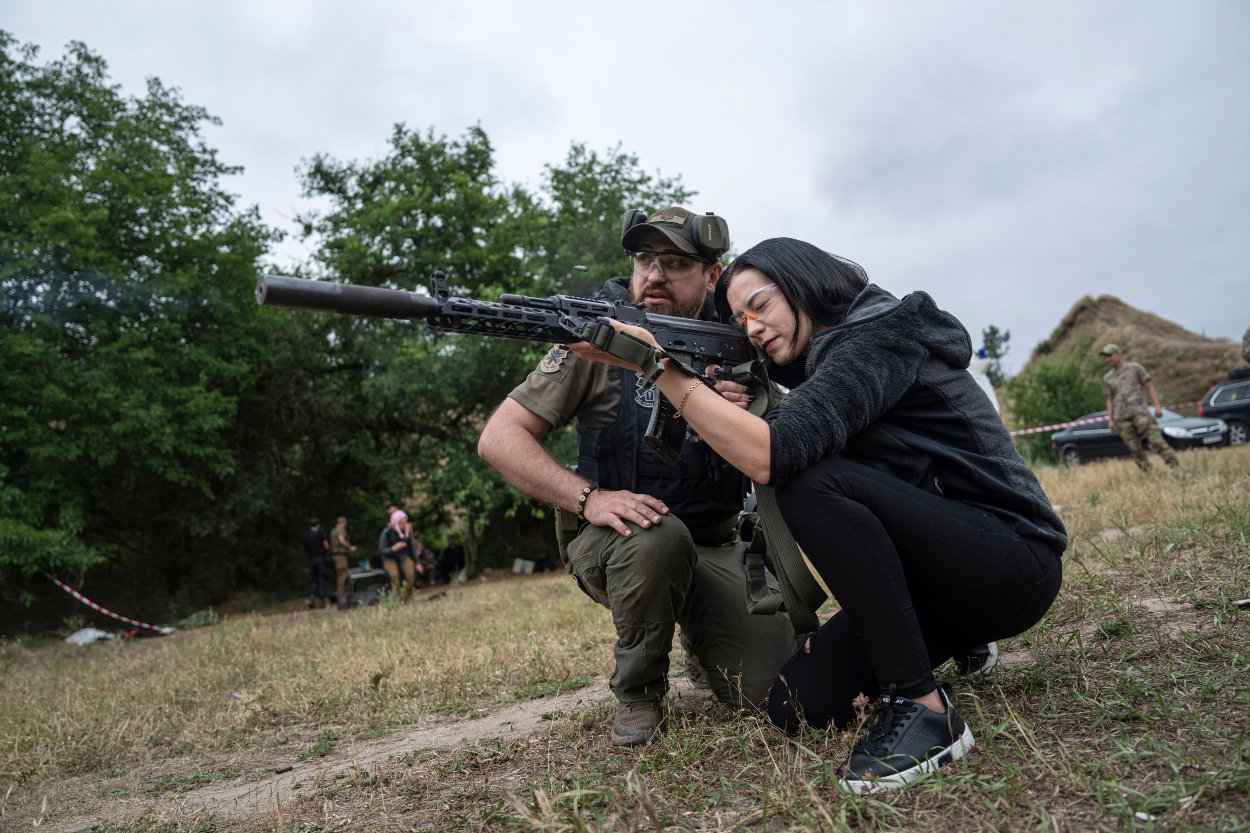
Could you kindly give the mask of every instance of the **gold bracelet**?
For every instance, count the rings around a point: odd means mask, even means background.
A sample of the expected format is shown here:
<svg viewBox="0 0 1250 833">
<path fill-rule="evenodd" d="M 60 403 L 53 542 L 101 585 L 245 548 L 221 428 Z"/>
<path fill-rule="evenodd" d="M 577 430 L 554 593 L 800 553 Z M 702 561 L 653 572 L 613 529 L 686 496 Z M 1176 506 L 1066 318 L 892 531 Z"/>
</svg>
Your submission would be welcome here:
<svg viewBox="0 0 1250 833">
<path fill-rule="evenodd" d="M 702 385 L 701 381 L 696 379 L 686 391 L 676 409 L 675 414 L 676 418 L 680 418 L 687 401 L 694 390 Z"/>
<path fill-rule="evenodd" d="M 576 516 L 579 521 L 585 521 L 585 509 L 587 500 L 590 493 L 598 488 L 597 483 L 588 483 L 583 489 L 577 501 L 577 505 Z"/>
</svg>

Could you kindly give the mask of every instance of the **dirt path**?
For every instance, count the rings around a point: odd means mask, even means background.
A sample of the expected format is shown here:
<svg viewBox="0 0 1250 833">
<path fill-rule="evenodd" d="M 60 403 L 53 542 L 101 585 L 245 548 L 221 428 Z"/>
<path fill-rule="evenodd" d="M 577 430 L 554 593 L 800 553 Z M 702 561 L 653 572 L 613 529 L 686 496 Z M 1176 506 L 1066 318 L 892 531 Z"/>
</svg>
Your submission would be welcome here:
<svg viewBox="0 0 1250 833">
<path fill-rule="evenodd" d="M 483 718 L 432 727 L 373 742 L 347 746 L 324 758 L 297 763 L 288 771 L 270 773 L 246 783 L 214 784 L 185 795 L 180 803 L 183 809 L 225 815 L 248 815 L 292 798 L 315 793 L 337 779 L 385 766 L 391 759 L 414 751 L 463 747 L 488 740 L 509 740 L 537 733 L 551 724 L 545 716 L 554 713 L 566 714 L 608 700 L 610 696 L 605 680 L 588 687 L 553 697 L 542 698 L 515 705 Z M 671 695 L 689 705 L 707 698 L 706 692 L 694 690 L 684 677 L 670 680 Z M 89 830 L 89 825 L 72 829 Z"/>
<path fill-rule="evenodd" d="M 605 680 L 587 687 L 552 697 L 542 698 L 518 704 L 486 717 L 414 731 L 372 742 L 345 746 L 324 758 L 296 763 L 289 771 L 268 774 L 246 783 L 214 784 L 185 795 L 181 803 L 186 810 L 203 810 L 224 815 L 248 815 L 292 798 L 314 793 L 340 778 L 385 766 L 392 758 L 416 751 L 461 747 L 488 740 L 508 740 L 536 733 L 550 724 L 543 716 L 556 712 L 562 714 L 587 707 L 608 699 L 610 695 Z M 674 689 L 684 685 L 684 681 L 674 681 Z"/>
</svg>

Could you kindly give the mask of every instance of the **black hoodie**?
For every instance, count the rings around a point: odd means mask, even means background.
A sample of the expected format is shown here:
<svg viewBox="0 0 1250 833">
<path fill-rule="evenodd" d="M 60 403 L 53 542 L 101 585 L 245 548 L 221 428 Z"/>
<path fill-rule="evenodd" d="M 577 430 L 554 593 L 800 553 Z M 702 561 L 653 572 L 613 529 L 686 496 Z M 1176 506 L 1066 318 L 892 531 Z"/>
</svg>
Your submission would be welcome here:
<svg viewBox="0 0 1250 833">
<path fill-rule="evenodd" d="M 1004 520 L 1022 535 L 1043 540 L 1062 550 L 1067 544 L 1067 533 L 1032 472 L 1024 462 L 992 404 L 967 371 L 972 352 L 968 333 L 955 317 L 939 309 L 928 294 L 916 291 L 900 300 L 871 283 L 855 299 L 844 321 L 813 335 L 804 365 L 805 377 L 767 417 L 771 430 L 771 484 L 781 486 L 802 470 L 828 455 L 838 455 L 879 468 L 923 489 L 979 507 Z"/>
</svg>

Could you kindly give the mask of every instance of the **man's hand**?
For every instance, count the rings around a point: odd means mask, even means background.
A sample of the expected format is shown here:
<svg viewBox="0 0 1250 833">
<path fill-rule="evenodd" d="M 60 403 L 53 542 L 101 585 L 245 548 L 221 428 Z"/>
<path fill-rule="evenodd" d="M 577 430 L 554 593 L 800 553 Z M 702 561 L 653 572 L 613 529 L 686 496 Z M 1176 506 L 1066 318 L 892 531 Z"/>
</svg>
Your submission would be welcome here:
<svg viewBox="0 0 1250 833">
<path fill-rule="evenodd" d="M 1163 410 L 1160 405 L 1156 405 L 1155 410 L 1155 418 L 1161 418 L 1163 414 Z"/>
<path fill-rule="evenodd" d="M 661 522 L 662 516 L 669 513 L 668 507 L 661 501 L 654 497 L 625 490 L 614 491 L 597 489 L 588 494 L 583 513 L 587 521 L 596 526 L 610 526 L 622 535 L 627 537 L 632 534 L 626 523 L 633 523 L 645 529 Z"/>
</svg>

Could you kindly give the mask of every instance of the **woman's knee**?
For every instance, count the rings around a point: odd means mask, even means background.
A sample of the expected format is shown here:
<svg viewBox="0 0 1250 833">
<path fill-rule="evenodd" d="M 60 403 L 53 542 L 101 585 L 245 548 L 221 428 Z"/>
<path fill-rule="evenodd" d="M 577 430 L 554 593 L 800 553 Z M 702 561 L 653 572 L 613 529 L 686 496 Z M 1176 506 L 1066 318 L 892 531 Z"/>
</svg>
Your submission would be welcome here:
<svg viewBox="0 0 1250 833">
<path fill-rule="evenodd" d="M 776 496 L 783 516 L 789 525 L 826 516 L 830 508 L 830 502 L 842 497 L 853 497 L 864 479 L 871 476 L 871 470 L 861 464 L 834 457 L 821 460 L 800 472 L 792 479 L 777 489 Z"/>
</svg>

